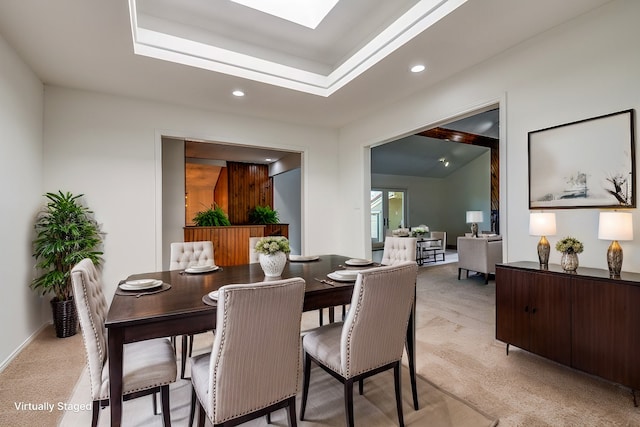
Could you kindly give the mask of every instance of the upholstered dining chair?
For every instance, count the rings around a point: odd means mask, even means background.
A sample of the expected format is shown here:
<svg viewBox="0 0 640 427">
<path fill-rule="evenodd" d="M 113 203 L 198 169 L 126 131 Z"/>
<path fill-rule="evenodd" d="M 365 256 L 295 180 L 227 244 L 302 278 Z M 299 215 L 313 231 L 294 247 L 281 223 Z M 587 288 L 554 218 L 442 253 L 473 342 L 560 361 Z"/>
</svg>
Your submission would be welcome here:
<svg viewBox="0 0 640 427">
<path fill-rule="evenodd" d="M 305 287 L 305 281 L 300 278 L 287 279 L 253 284 L 227 285 L 219 288 L 216 331 L 211 353 L 191 357 L 192 405 L 189 425 L 192 425 L 196 402 L 199 409 L 198 425 L 203 427 L 205 415 L 214 426 L 234 426 L 264 415 L 269 419 L 270 413 L 281 408 L 288 408 L 289 426 L 296 426 L 295 398 L 298 390 L 298 374 L 300 366 L 300 329 Z"/>
<path fill-rule="evenodd" d="M 109 405 L 109 368 L 107 358 L 107 332 L 104 324 L 108 309 L 107 302 L 102 289 L 102 283 L 99 273 L 90 259 L 84 259 L 74 266 L 71 272 L 73 291 L 86 352 L 93 404 L 92 419 L 92 427 L 97 427 L 100 408 Z M 168 339 L 154 339 L 124 345 L 123 366 L 123 400 L 127 400 L 160 392 L 164 427 L 171 425 L 170 414 L 169 384 L 175 382 L 177 373 L 175 353 Z M 153 401 L 155 407 L 155 396 Z"/>
<path fill-rule="evenodd" d="M 418 265 L 411 260 L 394 265 L 374 268 L 359 273 L 354 288 L 350 308 L 344 321 L 322 326 L 307 333 L 303 338 L 304 358 L 304 370 L 303 389 L 300 419 L 304 419 L 309 388 L 311 364 L 312 361 L 344 384 L 346 419 L 346 424 L 350 427 L 354 425 L 353 401 L 353 382 L 360 382 L 360 394 L 362 394 L 362 380 L 383 371 L 393 368 L 397 411 L 400 426 L 404 425 L 401 395 L 400 375 L 401 361 L 411 309 L 414 299 Z"/>
<path fill-rule="evenodd" d="M 435 242 L 429 242 L 432 244 L 431 248 L 437 248 L 433 253 L 434 257 L 434 261 L 437 261 L 437 257 L 440 255 L 442 256 L 442 260 L 444 263 L 445 259 L 447 236 L 447 232 L 441 231 L 430 231 L 430 237 L 440 240 Z"/>
<path fill-rule="evenodd" d="M 249 240 L 249 263 L 258 263 L 259 261 L 259 254 L 255 249 L 255 247 L 257 243 L 261 238 L 262 237 L 250 237 Z"/>
<path fill-rule="evenodd" d="M 416 252 L 417 238 L 407 237 L 392 237 L 386 236 L 385 240 L 381 264 L 386 265 L 392 265 L 407 261 L 416 261 Z"/>
<path fill-rule="evenodd" d="M 184 269 L 193 266 L 211 266 L 215 265 L 214 258 L 214 252 L 213 243 L 210 241 L 195 241 L 193 242 L 177 242 L 171 243 L 170 250 L 170 270 Z"/>
<path fill-rule="evenodd" d="M 214 266 L 214 250 L 212 241 L 195 241 L 193 242 L 172 242 L 170 248 L 170 270 L 184 269 L 194 266 Z M 181 358 L 181 371 L 180 378 L 185 379 L 186 359 L 192 355 L 193 343 L 193 335 L 182 335 Z M 175 336 L 172 339 L 175 345 Z"/>
</svg>

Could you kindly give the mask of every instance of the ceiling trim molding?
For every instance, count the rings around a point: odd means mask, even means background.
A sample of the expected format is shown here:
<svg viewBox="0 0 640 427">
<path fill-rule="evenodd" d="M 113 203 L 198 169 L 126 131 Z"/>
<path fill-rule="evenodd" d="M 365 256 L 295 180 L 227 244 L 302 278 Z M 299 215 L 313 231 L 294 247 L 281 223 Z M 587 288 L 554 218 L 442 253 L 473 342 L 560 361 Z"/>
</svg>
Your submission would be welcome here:
<svg viewBox="0 0 640 427">
<path fill-rule="evenodd" d="M 222 48 L 141 27 L 138 18 L 137 0 L 129 0 L 130 19 L 133 41 L 134 53 L 140 55 L 200 68 L 325 97 L 329 96 L 359 76 L 374 65 L 459 7 L 468 0 L 421 0 L 398 19 L 378 34 L 363 47 L 339 65 L 327 75 L 312 72 Z"/>
</svg>

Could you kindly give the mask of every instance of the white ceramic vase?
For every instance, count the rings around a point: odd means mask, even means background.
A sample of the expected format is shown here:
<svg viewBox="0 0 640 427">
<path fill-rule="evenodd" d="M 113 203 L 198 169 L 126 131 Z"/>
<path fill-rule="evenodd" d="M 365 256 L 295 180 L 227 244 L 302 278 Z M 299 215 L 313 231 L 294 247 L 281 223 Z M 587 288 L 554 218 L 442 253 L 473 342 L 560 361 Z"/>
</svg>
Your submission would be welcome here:
<svg viewBox="0 0 640 427">
<path fill-rule="evenodd" d="M 262 268 L 266 277 L 280 277 L 284 268 L 286 264 L 287 259 L 287 255 L 283 252 L 277 252 L 273 254 L 266 254 L 260 253 L 259 257 L 259 261 Z"/>
</svg>

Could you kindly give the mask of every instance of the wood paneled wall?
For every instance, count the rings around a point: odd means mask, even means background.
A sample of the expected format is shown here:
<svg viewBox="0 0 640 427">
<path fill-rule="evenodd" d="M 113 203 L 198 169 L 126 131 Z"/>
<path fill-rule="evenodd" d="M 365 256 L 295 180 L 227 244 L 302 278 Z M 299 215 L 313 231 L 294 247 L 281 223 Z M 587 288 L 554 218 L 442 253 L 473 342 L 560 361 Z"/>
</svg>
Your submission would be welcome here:
<svg viewBox="0 0 640 427">
<path fill-rule="evenodd" d="M 273 207 L 273 180 L 269 175 L 268 166 L 264 165 L 232 162 L 227 162 L 228 196 L 228 213 L 229 219 L 232 224 L 249 224 L 249 211 L 257 205 Z"/>
<path fill-rule="evenodd" d="M 288 237 L 288 227 L 285 223 L 267 226 L 263 225 L 239 226 L 211 227 L 184 227 L 184 241 L 209 241 L 213 242 L 214 250 L 214 261 L 216 265 L 225 266 L 244 264 L 249 263 L 249 237 L 261 237 L 276 234 Z"/>
</svg>

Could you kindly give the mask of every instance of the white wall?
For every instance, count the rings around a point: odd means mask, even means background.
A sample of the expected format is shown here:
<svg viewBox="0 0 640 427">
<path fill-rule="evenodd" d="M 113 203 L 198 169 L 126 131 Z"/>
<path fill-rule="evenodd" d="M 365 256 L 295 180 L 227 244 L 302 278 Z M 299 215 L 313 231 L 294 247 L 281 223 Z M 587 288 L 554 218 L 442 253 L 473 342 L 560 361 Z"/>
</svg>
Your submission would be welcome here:
<svg viewBox="0 0 640 427">
<path fill-rule="evenodd" d="M 43 177 L 41 169 L 42 162 L 43 110 L 43 84 L 0 36 L 0 128 L 2 132 L 0 144 L 0 209 L 2 216 L 0 223 L 0 261 L 2 297 L 0 301 L 0 324 L 4 325 L 0 344 L 0 371 L 15 353 L 50 317 L 49 298 L 42 298 L 28 286 L 35 275 L 31 241 L 34 237 L 33 228 L 35 215 L 44 203 L 42 184 Z"/>
<path fill-rule="evenodd" d="M 162 242 L 162 193 L 161 136 L 189 139 L 200 139 L 259 146 L 303 152 L 303 229 L 307 253 L 340 253 L 339 240 L 333 228 L 318 227 L 318 224 L 336 223 L 340 217 L 339 210 L 326 210 L 326 202 L 338 185 L 336 165 L 326 159 L 336 159 L 337 133 L 329 130 L 236 116 L 55 87 L 45 87 L 45 148 L 44 175 L 47 191 L 65 190 L 83 194 L 106 233 L 104 276 L 106 295 L 114 293 L 117 282 L 130 274 L 162 269 L 162 251 L 169 251 Z"/>
<path fill-rule="evenodd" d="M 637 43 L 640 38 L 640 27 L 636 22 L 640 12 L 640 2 L 632 0 L 618 0 L 551 30 L 437 85 L 341 129 L 340 138 L 340 166 L 341 182 L 351 184 L 341 186 L 342 201 L 346 206 L 342 231 L 363 230 L 351 244 L 353 250 L 368 244 L 368 213 L 362 214 L 358 209 L 366 209 L 367 190 L 367 146 L 391 139 L 499 101 L 501 116 L 500 157 L 501 232 L 505 237 L 505 261 L 537 260 L 536 246 L 538 238 L 528 235 L 528 186 L 527 135 L 530 131 L 631 108 L 640 109 L 640 52 Z M 585 252 L 580 255 L 580 265 L 606 269 L 606 251 L 610 242 L 597 240 L 598 209 L 557 210 L 558 235 L 549 239 L 552 245 L 566 235 L 572 235 L 585 242 Z M 634 209 L 635 242 L 622 242 L 625 255 L 623 270 L 640 272 L 640 214 Z M 552 249 L 549 262 L 559 264 L 560 254 Z M 605 143 L 596 149 L 607 150 Z"/>
<path fill-rule="evenodd" d="M 289 224 L 288 229 L 288 233 L 291 251 L 292 254 L 302 254 L 302 239 L 300 223 L 301 213 L 301 169 L 297 168 L 273 176 L 274 190 L 274 208 L 278 213 L 280 222 L 284 224 Z"/>
</svg>

